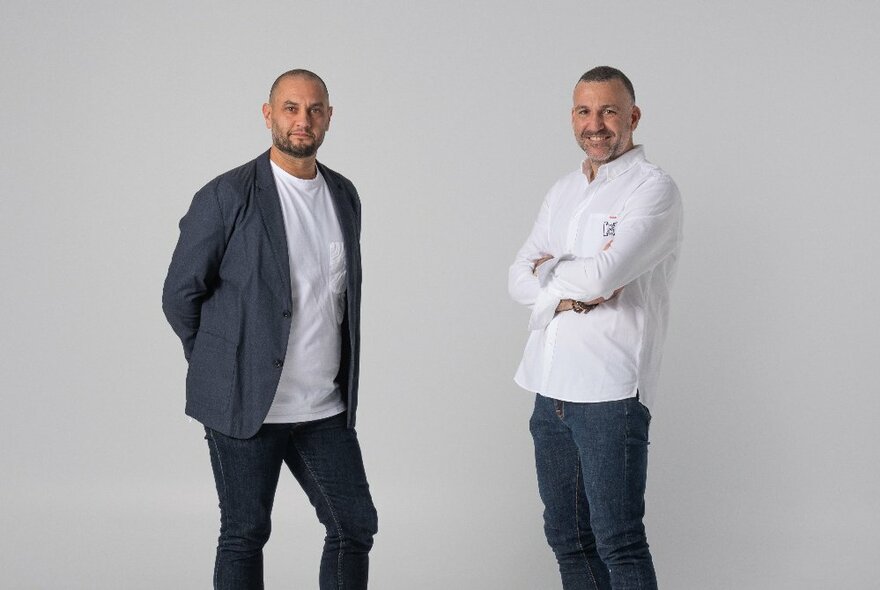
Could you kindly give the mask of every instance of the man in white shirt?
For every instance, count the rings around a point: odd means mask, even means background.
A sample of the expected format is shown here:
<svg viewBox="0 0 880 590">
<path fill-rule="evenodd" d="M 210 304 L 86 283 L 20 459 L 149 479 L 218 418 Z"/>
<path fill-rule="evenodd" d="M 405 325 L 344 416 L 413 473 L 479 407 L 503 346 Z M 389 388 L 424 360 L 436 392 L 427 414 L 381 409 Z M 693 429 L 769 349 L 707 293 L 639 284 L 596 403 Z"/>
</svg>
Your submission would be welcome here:
<svg viewBox="0 0 880 590">
<path fill-rule="evenodd" d="M 537 396 L 529 427 L 534 439 L 539 490 L 544 505 L 545 535 L 557 558 L 564 589 L 655 589 L 657 583 L 643 525 L 650 406 L 654 402 L 669 308 L 669 289 L 676 267 L 682 235 L 682 210 L 678 188 L 667 174 L 645 159 L 643 147 L 634 145 L 632 136 L 641 116 L 630 80 L 617 69 L 601 66 L 584 73 L 574 88 L 572 115 L 573 134 L 587 156 L 580 168 L 560 179 L 548 192 L 533 229 L 509 270 L 509 292 L 514 300 L 531 308 L 529 339 L 514 381 Z"/>
<path fill-rule="evenodd" d="M 366 589 L 369 554 L 378 525 L 354 425 L 358 391 L 361 281 L 359 196 L 349 180 L 315 160 L 333 113 L 324 80 L 308 70 L 296 69 L 280 75 L 273 85 L 262 111 L 274 145 L 258 158 L 217 177 L 197 192 L 180 225 L 180 235 L 163 289 L 163 311 L 182 343 L 188 364 L 186 413 L 204 425 L 220 504 L 220 531 L 214 573 L 214 589 L 239 590 L 263 588 L 263 548 L 270 535 L 272 506 L 282 465 L 286 465 L 306 493 L 326 531 L 319 575 L 320 589 Z"/>
</svg>

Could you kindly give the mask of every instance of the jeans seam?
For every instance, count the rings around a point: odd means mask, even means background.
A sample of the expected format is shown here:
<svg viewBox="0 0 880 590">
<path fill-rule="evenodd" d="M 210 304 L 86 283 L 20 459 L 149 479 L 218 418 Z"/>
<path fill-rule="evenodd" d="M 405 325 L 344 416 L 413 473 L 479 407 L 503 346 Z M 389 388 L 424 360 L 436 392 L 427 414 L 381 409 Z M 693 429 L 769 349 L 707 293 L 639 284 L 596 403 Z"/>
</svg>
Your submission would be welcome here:
<svg viewBox="0 0 880 590">
<path fill-rule="evenodd" d="M 584 558 L 587 572 L 588 573 L 595 589 L 599 587 L 598 586 L 585 550 L 581 541 L 582 537 L 580 528 L 578 494 L 582 490 L 579 490 L 578 485 L 579 476 L 581 471 L 581 466 L 579 462 L 576 468 L 575 487 L 575 525 L 577 533 L 577 543 L 580 551 Z"/>
<path fill-rule="evenodd" d="M 220 468 L 220 472 L 223 489 L 223 498 L 228 499 L 228 493 L 224 470 L 219 446 L 216 441 L 214 435 L 214 431 L 209 429 L 208 432 L 210 436 L 210 442 L 212 442 L 217 456 L 217 461 Z M 219 562 L 220 554 L 218 550 L 215 560 L 215 564 L 213 580 L 214 587 L 218 588 Z M 221 518 L 222 516 L 222 510 L 221 512 Z"/>
<path fill-rule="evenodd" d="M 623 442 L 624 446 L 624 472 L 623 476 L 624 484 L 624 490 L 628 492 L 630 488 L 629 485 L 629 470 L 630 448 L 628 441 L 630 438 L 630 422 L 631 416 L 628 405 L 624 403 L 625 425 L 624 438 Z M 644 587 L 642 582 L 641 571 L 637 569 L 635 573 L 637 577 L 636 581 L 639 589 Z M 628 547 L 633 543 L 631 532 L 627 531 L 625 538 Z M 637 399 L 636 403 L 640 403 Z"/>
<path fill-rule="evenodd" d="M 343 561 L 345 546 L 345 537 L 344 532 L 340 524 L 332 503 L 326 493 L 320 481 L 309 462 L 301 451 L 294 445 L 295 450 L 302 460 L 305 466 L 315 483 L 328 506 L 328 509 L 335 524 L 340 539 L 339 554 L 337 561 L 337 572 L 338 588 L 343 589 Z"/>
</svg>

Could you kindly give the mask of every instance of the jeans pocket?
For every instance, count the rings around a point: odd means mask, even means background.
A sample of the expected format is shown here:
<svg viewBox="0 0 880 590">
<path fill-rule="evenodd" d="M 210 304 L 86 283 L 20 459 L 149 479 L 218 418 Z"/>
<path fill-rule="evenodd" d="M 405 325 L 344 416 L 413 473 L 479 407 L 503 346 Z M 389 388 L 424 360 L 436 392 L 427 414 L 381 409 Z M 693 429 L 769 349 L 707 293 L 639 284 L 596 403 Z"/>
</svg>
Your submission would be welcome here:
<svg viewBox="0 0 880 590">
<path fill-rule="evenodd" d="M 626 437 L 627 444 L 642 445 L 646 446 L 650 444 L 649 439 L 649 428 L 651 420 L 651 414 L 647 407 L 636 398 L 631 398 L 627 413 Z"/>
<path fill-rule="evenodd" d="M 640 402 L 639 403 L 646 416 L 648 424 L 650 424 L 652 417 L 651 413 L 647 406 L 646 406 Z"/>
</svg>

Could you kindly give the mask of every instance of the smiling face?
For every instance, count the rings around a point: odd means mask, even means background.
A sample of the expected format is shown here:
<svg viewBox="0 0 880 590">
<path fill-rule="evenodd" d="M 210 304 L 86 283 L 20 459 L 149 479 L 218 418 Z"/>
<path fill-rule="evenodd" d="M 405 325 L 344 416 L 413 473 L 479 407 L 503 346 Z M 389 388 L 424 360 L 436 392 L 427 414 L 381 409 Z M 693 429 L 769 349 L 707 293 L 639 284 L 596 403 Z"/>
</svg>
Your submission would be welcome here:
<svg viewBox="0 0 880 590">
<path fill-rule="evenodd" d="M 325 133 L 329 128 L 332 111 L 327 94 L 320 82 L 305 76 L 290 76 L 280 80 L 270 97 L 270 102 L 263 105 L 263 114 L 267 128 L 271 129 L 273 144 L 278 150 L 293 158 L 300 159 L 314 158 L 324 139 Z"/>
<path fill-rule="evenodd" d="M 599 166 L 615 159 L 633 147 L 632 132 L 637 127 L 641 114 L 639 108 L 635 105 L 624 84 L 617 79 L 600 82 L 580 82 L 576 85 L 573 96 L 572 125 L 576 140 L 588 157 L 594 174 Z"/>
</svg>

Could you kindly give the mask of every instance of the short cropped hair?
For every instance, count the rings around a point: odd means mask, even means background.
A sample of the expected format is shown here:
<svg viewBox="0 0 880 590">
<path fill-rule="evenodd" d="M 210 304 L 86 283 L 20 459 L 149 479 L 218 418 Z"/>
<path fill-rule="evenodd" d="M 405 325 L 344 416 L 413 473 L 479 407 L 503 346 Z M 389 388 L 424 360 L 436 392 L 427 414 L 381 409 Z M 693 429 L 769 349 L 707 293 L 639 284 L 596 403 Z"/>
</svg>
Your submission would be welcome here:
<svg viewBox="0 0 880 590">
<path fill-rule="evenodd" d="M 620 80 L 627 90 L 634 104 L 635 102 L 635 94 L 633 86 L 628 77 L 621 71 L 615 68 L 608 66 L 599 66 L 591 69 L 583 74 L 577 83 L 586 82 L 604 82 L 612 80 Z"/>
<path fill-rule="evenodd" d="M 329 93 L 326 85 L 320 76 L 309 70 L 303 69 L 293 69 L 279 75 L 271 86 L 269 96 L 269 100 L 270 104 L 278 86 L 284 79 L 300 77 L 307 78 L 319 83 L 322 87 L 329 102 Z"/>
</svg>

